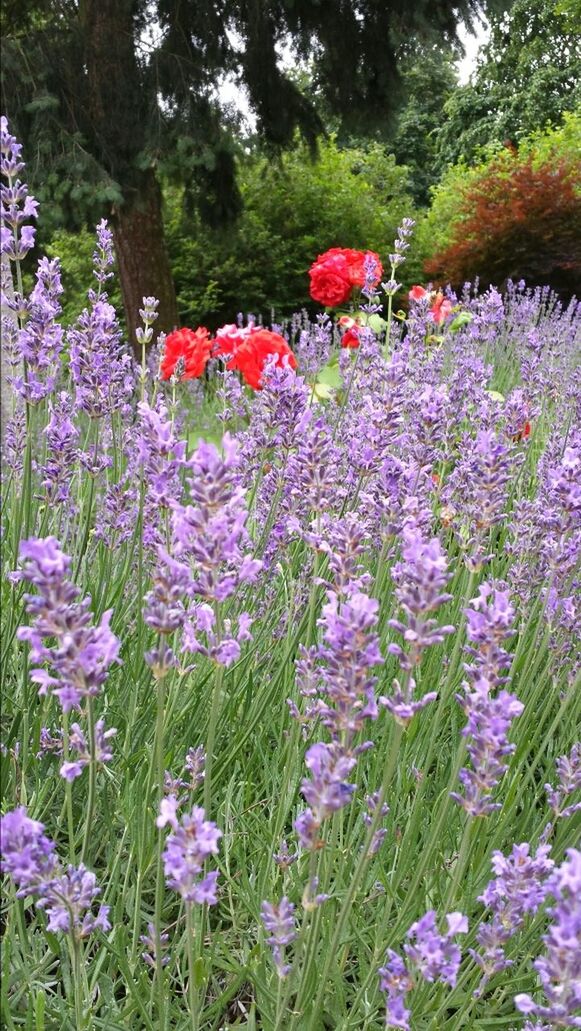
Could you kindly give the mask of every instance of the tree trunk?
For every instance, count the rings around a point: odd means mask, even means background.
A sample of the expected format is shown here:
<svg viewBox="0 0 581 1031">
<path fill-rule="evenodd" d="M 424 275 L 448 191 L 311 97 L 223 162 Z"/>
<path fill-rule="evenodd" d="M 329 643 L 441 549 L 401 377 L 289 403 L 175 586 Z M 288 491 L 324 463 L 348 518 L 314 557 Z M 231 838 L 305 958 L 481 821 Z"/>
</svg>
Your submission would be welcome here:
<svg viewBox="0 0 581 1031">
<path fill-rule="evenodd" d="M 123 190 L 123 202 L 113 213 L 113 229 L 123 300 L 131 341 L 136 347 L 135 330 L 139 323 L 139 311 L 144 295 L 159 298 L 159 316 L 155 324 L 157 331 L 172 331 L 178 320 L 176 295 L 165 245 L 161 209 L 161 192 L 152 167 L 143 171 L 143 156 L 147 148 L 148 94 L 142 83 L 142 73 L 135 53 L 135 0 L 80 0 L 79 17 L 83 35 L 88 89 L 88 109 L 95 153 L 99 162 Z"/>
<path fill-rule="evenodd" d="M 161 205 L 161 192 L 152 170 L 144 174 L 142 187 L 131 206 L 127 204 L 114 212 L 112 227 L 127 325 L 132 345 L 136 345 L 135 329 L 141 324 L 139 313 L 144 296 L 155 296 L 159 301 L 159 315 L 154 327 L 156 332 L 170 332 L 178 325 L 178 314 L 176 294 L 164 238 Z"/>
</svg>

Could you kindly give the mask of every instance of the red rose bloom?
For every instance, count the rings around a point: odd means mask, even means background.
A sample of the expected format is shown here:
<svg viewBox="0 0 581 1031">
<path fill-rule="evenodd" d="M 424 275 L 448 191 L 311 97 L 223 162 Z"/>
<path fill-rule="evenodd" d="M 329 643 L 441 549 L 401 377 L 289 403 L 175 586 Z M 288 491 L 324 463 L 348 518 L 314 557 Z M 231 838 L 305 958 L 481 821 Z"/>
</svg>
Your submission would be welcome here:
<svg viewBox="0 0 581 1031">
<path fill-rule="evenodd" d="M 371 255 L 375 261 L 374 286 L 378 284 L 383 273 L 382 266 L 378 256 L 373 252 L 364 252 L 349 248 L 332 248 L 319 256 L 309 271 L 311 281 L 310 292 L 312 298 L 325 306 L 335 307 L 346 302 L 350 297 L 354 287 L 363 288 L 365 281 L 364 263 L 366 256 Z"/>
<path fill-rule="evenodd" d="M 213 350 L 213 357 L 231 356 L 235 354 L 241 343 L 256 329 L 251 325 L 244 327 L 240 327 L 235 324 L 227 324 L 216 331 L 216 335 Z"/>
<path fill-rule="evenodd" d="M 200 327 L 194 331 L 188 328 L 173 331 L 166 338 L 164 346 L 164 353 L 160 369 L 160 378 L 168 381 L 175 373 L 176 367 L 179 361 L 182 367 L 178 371 L 180 380 L 199 378 L 203 373 L 211 354 L 212 342 L 209 332 L 205 327 Z"/>
<path fill-rule="evenodd" d="M 309 272 L 310 280 L 310 295 L 316 301 L 327 307 L 335 307 L 344 303 L 349 299 L 352 289 L 352 284 L 349 274 L 349 266 L 345 257 L 338 253 L 331 255 L 327 254 L 320 256 L 312 266 Z"/>
<path fill-rule="evenodd" d="M 290 368 L 297 369 L 297 361 L 295 356 L 285 340 L 280 334 L 264 329 L 259 329 L 248 334 L 237 347 L 234 355 L 227 365 L 227 369 L 240 371 L 244 380 L 253 390 L 261 390 L 261 379 L 266 361 L 271 355 L 277 355 L 276 365 L 283 366 L 285 357 Z"/>
</svg>

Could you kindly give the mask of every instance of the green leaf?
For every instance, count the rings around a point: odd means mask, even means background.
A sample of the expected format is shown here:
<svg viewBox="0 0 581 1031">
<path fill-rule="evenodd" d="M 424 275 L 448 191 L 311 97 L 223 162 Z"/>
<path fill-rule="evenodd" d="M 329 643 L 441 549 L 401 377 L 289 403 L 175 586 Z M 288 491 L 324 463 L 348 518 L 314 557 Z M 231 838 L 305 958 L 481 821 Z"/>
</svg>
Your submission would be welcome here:
<svg viewBox="0 0 581 1031">
<path fill-rule="evenodd" d="M 313 385 L 311 393 L 311 398 L 321 401 L 329 400 L 333 395 L 333 391 L 332 387 L 324 383 L 317 382 Z"/>
<path fill-rule="evenodd" d="M 322 369 L 321 369 L 317 378 L 316 386 L 320 384 L 337 389 L 342 386 L 342 376 L 338 366 L 332 366 L 330 363 Z"/>
<path fill-rule="evenodd" d="M 198 957 L 194 964 L 193 974 L 195 987 L 198 989 L 205 983 L 206 977 L 206 968 L 204 960 L 202 957 Z"/>
<path fill-rule="evenodd" d="M 383 332 L 387 327 L 387 323 L 378 313 L 370 315 L 367 321 L 368 321 L 368 325 L 375 333 L 379 334 Z"/>
<path fill-rule="evenodd" d="M 452 321 L 449 326 L 449 332 L 456 332 L 472 321 L 473 315 L 468 312 L 460 312 Z"/>
</svg>

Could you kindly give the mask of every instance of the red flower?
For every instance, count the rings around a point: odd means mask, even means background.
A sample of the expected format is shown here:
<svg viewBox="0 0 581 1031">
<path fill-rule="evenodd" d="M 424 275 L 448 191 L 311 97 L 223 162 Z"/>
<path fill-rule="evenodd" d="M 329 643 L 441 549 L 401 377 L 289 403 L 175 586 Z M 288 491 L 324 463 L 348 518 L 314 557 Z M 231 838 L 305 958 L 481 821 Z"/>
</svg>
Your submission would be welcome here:
<svg viewBox="0 0 581 1031">
<path fill-rule="evenodd" d="M 327 251 L 327 254 L 320 256 L 309 271 L 310 281 L 310 294 L 312 298 L 325 306 L 335 307 L 344 303 L 349 299 L 353 286 L 349 273 L 349 265 L 344 255 L 338 253 L 331 255 Z"/>
<path fill-rule="evenodd" d="M 276 355 L 276 365 L 283 366 L 285 357 L 289 366 L 293 369 L 297 369 L 297 361 L 295 356 L 285 340 L 280 334 L 264 329 L 250 331 L 238 345 L 232 358 L 227 364 L 227 369 L 240 371 L 244 380 L 253 390 L 261 390 L 261 379 L 265 363 L 269 356 Z"/>
<path fill-rule="evenodd" d="M 360 346 L 359 327 L 357 320 L 348 316 L 342 316 L 338 321 L 338 325 L 346 330 L 341 338 L 341 348 L 357 348 Z"/>
<path fill-rule="evenodd" d="M 428 295 L 428 291 L 420 285 L 414 285 L 409 292 L 409 299 L 417 302 L 421 300 Z"/>
<path fill-rule="evenodd" d="M 216 336 L 214 344 L 213 353 L 214 357 L 230 356 L 235 354 L 241 343 L 247 338 L 249 334 L 256 331 L 253 325 L 241 327 L 235 324 L 227 324 L 216 331 Z"/>
<path fill-rule="evenodd" d="M 453 306 L 452 302 L 448 299 L 445 299 L 442 292 L 438 291 L 435 300 L 430 308 L 430 312 L 435 323 L 439 325 L 448 317 L 452 310 Z"/>
<path fill-rule="evenodd" d="M 365 282 L 364 264 L 366 256 L 371 255 L 375 261 L 374 285 L 378 284 L 383 273 L 382 265 L 376 252 L 364 252 L 349 248 L 331 248 L 317 258 L 309 271 L 311 281 L 310 292 L 312 298 L 325 306 L 335 307 L 346 302 L 350 297 L 354 287 L 362 288 Z"/>
<path fill-rule="evenodd" d="M 513 441 L 517 443 L 529 437 L 531 433 L 531 425 L 529 421 L 526 421 L 522 429 L 513 436 Z"/>
<path fill-rule="evenodd" d="M 212 342 L 209 332 L 205 327 L 200 327 L 194 331 L 188 328 L 173 331 L 166 338 L 164 346 L 164 353 L 160 369 L 160 379 L 169 380 L 176 372 L 177 365 L 180 380 L 199 378 L 203 373 L 211 354 Z"/>
</svg>

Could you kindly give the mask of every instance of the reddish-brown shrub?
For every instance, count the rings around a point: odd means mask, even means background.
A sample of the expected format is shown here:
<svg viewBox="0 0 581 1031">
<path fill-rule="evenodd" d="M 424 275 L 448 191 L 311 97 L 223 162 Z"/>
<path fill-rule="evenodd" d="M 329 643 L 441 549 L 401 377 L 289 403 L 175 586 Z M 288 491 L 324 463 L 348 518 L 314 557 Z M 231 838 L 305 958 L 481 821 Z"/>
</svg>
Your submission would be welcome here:
<svg viewBox="0 0 581 1031">
<path fill-rule="evenodd" d="M 528 285 L 550 285 L 563 294 L 581 291 L 581 199 L 580 166 L 571 152 L 556 160 L 546 159 L 540 163 L 538 155 L 531 151 L 522 155 L 511 147 L 484 166 L 481 175 L 469 178 L 465 187 L 460 186 L 451 236 L 445 245 L 424 264 L 427 275 L 437 283 L 450 283 L 456 287 L 478 276 L 483 287 L 492 284 L 500 287 L 509 279 L 525 279 Z"/>
</svg>

